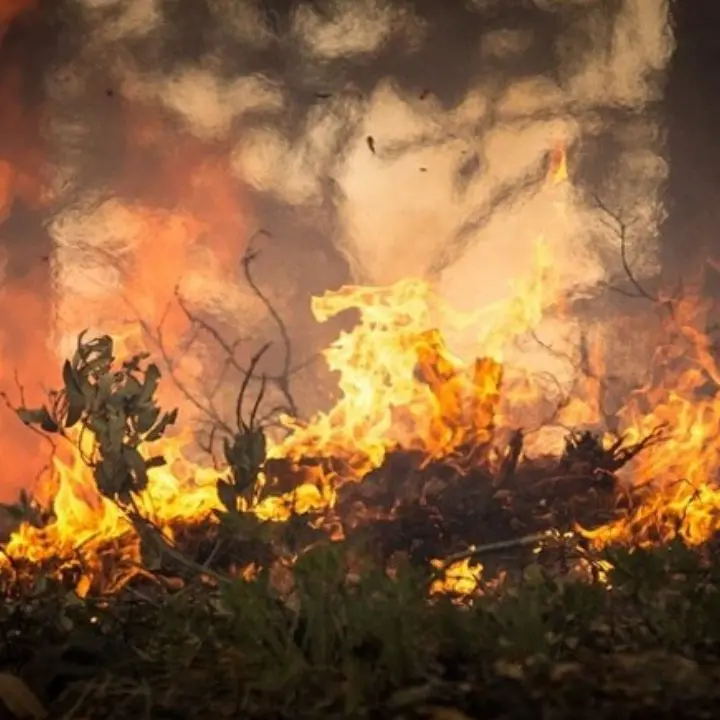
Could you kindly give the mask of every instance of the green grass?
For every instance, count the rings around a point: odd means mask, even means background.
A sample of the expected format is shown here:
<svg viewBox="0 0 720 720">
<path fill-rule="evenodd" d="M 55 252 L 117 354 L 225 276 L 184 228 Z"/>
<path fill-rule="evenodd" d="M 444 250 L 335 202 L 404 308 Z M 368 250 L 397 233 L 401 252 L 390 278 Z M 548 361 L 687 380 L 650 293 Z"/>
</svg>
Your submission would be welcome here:
<svg viewBox="0 0 720 720">
<path fill-rule="evenodd" d="M 428 572 L 401 566 L 394 579 L 369 562 L 358 566 L 357 553 L 343 543 L 317 547 L 301 556 L 284 578 L 284 599 L 280 598 L 278 573 L 264 570 L 255 581 L 238 580 L 221 589 L 194 583 L 172 593 L 151 584 L 113 598 L 80 600 L 46 580 L 17 600 L 6 600 L 0 610 L 2 667 L 25 680 L 54 718 L 316 718 L 459 718 L 710 717 L 720 699 L 720 562 L 711 547 L 693 551 L 677 543 L 650 551 L 614 551 L 610 586 L 552 576 L 537 564 L 525 570 L 524 578 L 461 607 L 447 597 L 428 599 Z M 351 555 L 354 581 L 347 580 Z"/>
</svg>

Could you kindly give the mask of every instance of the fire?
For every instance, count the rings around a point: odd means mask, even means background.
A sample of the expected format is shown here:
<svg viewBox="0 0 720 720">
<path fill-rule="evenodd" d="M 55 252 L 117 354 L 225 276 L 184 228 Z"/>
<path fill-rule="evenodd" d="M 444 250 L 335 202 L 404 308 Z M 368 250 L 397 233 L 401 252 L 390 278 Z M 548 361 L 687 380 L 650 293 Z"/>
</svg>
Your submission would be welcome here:
<svg viewBox="0 0 720 720">
<path fill-rule="evenodd" d="M 513 297 L 501 305 L 466 314 L 457 313 L 438 296 L 429 283 L 418 279 L 405 279 L 390 287 L 346 287 L 313 299 L 312 310 L 320 323 L 342 312 L 355 309 L 360 320 L 351 332 L 341 334 L 324 353 L 327 366 L 338 373 L 339 399 L 328 413 L 319 413 L 306 424 L 284 418 L 290 436 L 273 447 L 270 455 L 300 461 L 304 458 L 334 458 L 344 460 L 351 474 L 343 478 L 322 476 L 315 480 L 328 496 L 342 482 L 362 479 L 369 471 L 380 466 L 389 452 L 398 449 L 420 452 L 426 464 L 441 459 L 462 469 L 481 459 L 491 464 L 500 458 L 493 441 L 503 414 L 501 389 L 526 387 L 526 377 L 520 372 L 507 372 L 502 362 L 506 346 L 540 322 L 544 308 L 552 302 L 554 285 L 545 243 L 540 238 L 536 246 L 536 265 L 533 278 L 517 285 Z M 482 338 L 483 357 L 470 361 L 452 353 L 440 328 L 477 332 Z"/>
<path fill-rule="evenodd" d="M 492 410 L 497 401 L 501 373 L 499 365 L 491 360 L 478 361 L 474 367 L 467 367 L 449 351 L 437 329 L 432 329 L 432 307 L 438 303 L 429 285 L 421 280 L 407 280 L 388 288 L 347 287 L 313 300 L 313 313 L 321 322 L 347 309 L 359 310 L 360 321 L 352 333 L 343 333 L 324 354 L 329 368 L 339 373 L 340 399 L 330 412 L 316 416 L 306 427 L 287 421 L 294 431 L 274 452 L 298 459 L 316 453 L 326 457 L 343 457 L 351 450 L 351 465 L 360 476 L 381 464 L 388 450 L 396 445 L 421 450 L 431 459 L 449 455 L 474 433 L 477 440 L 486 440 L 486 433 L 492 422 Z"/>
<path fill-rule="evenodd" d="M 430 595 L 440 595 L 449 594 L 453 596 L 457 602 L 463 602 L 478 591 L 478 586 L 481 581 L 484 569 L 483 565 L 478 563 L 473 564 L 472 558 L 464 558 L 453 563 L 445 569 L 441 560 L 431 560 L 431 565 L 437 570 L 442 572 L 441 576 L 432 581 L 429 591 Z"/>
<path fill-rule="evenodd" d="M 59 445 L 52 462 L 53 466 L 43 493 L 54 497 L 51 503 L 53 520 L 41 528 L 24 522 L 5 546 L 7 556 L 38 564 L 54 558 L 60 561 L 81 557 L 81 564 L 89 587 L 92 579 L 100 577 L 112 588 L 113 582 L 125 580 L 132 568 L 142 563 L 139 541 L 128 519 L 119 507 L 97 491 L 90 468 L 84 460 L 92 452 L 90 435 L 79 436 L 70 432 L 70 443 Z M 173 523 L 180 519 L 190 523 L 209 519 L 212 509 L 219 507 L 214 491 L 216 475 L 212 469 L 193 467 L 191 478 L 183 473 L 181 457 L 183 438 L 174 438 L 160 444 L 169 464 L 154 471 L 148 488 L 138 499 L 139 510 L 170 540 L 173 536 Z M 103 569 L 103 553 L 112 552 L 112 567 Z M 148 453 L 158 452 L 157 448 L 149 448 Z"/>
<path fill-rule="evenodd" d="M 312 312 L 319 323 L 349 311 L 358 315 L 354 329 L 340 334 L 323 353 L 329 369 L 337 374 L 338 399 L 329 411 L 316 413 L 308 422 L 284 416 L 285 437 L 269 443 L 269 458 L 287 460 L 303 480 L 292 492 L 244 508 L 265 520 L 283 521 L 295 513 L 332 509 L 340 484 L 360 481 L 398 448 L 417 454 L 425 464 L 441 460 L 462 471 L 480 462 L 492 468 L 502 458 L 501 431 L 515 428 L 510 410 L 540 401 L 545 391 L 508 351 L 515 341 L 537 327 L 549 310 L 562 313 L 563 306 L 548 244 L 540 237 L 535 244 L 535 264 L 531 276 L 516 284 L 510 300 L 469 313 L 457 313 L 424 279 L 408 278 L 388 287 L 346 286 L 312 299 Z M 720 459 L 720 370 L 703 327 L 707 309 L 699 302 L 666 303 L 673 310 L 665 326 L 665 341 L 658 345 L 648 383 L 631 395 L 618 415 L 620 429 L 630 441 L 638 441 L 663 424 L 669 437 L 640 454 L 622 475 L 635 505 L 624 520 L 584 533 L 598 545 L 615 541 L 649 543 L 679 534 L 693 544 L 705 541 L 718 529 L 720 496 L 716 483 Z M 108 551 L 126 569 L 142 565 L 139 541 L 125 515 L 116 505 L 98 494 L 86 461 L 92 438 L 71 435 L 59 448 L 38 496 L 53 517 L 41 527 L 25 522 L 4 547 L 8 557 L 36 563 L 82 557 L 82 586 L 86 592 L 95 577 L 109 574 L 103 557 Z M 213 511 L 221 508 L 216 492 L 217 470 L 187 461 L 185 451 L 194 438 L 182 432 L 147 449 L 148 456 L 162 453 L 168 464 L 150 471 L 150 484 L 137 501 L 145 516 L 171 539 L 177 525 L 213 521 Z M 204 225 L 201 219 L 139 209 L 144 224 L 159 241 L 152 266 L 138 267 L 135 281 L 127 287 L 140 295 L 179 236 L 182 242 L 171 273 L 180 275 L 187 249 Z M 604 347 L 598 339 L 586 352 L 592 376 L 576 383 L 584 391 L 563 407 L 565 422 L 597 422 Z M 449 569 L 430 591 L 470 595 L 478 585 L 483 568 L 465 560 Z M 458 332 L 477 338 L 478 357 L 468 359 L 452 349 L 447 338 Z M 554 152 L 547 182 L 555 186 L 569 178 L 564 147 Z M 143 297 L 142 309 L 154 317 L 170 286 L 162 282 L 159 291 Z M 218 165 L 205 166 L 203 177 L 211 183 L 223 175 Z M 185 329 L 179 319 L 172 332 L 176 340 Z M 128 576 L 113 574 L 109 586 Z M 308 465 L 304 460 L 337 461 Z"/>
<path fill-rule="evenodd" d="M 600 544 L 611 542 L 630 542 L 645 544 L 667 540 L 679 534 L 687 543 L 699 544 L 708 540 L 720 528 L 720 490 L 717 483 L 720 470 L 720 368 L 713 352 L 710 339 L 703 330 L 708 306 L 702 302 L 687 299 L 670 305 L 672 312 L 665 326 L 666 342 L 656 349 L 648 383 L 634 393 L 619 414 L 629 438 L 641 438 L 662 425 L 666 428 L 667 439 L 640 455 L 627 472 L 626 480 L 630 487 L 644 489 L 641 503 L 633 509 L 629 518 L 585 534 Z"/>
<path fill-rule="evenodd" d="M 270 445 L 269 457 L 300 461 L 305 458 L 336 458 L 345 461 L 347 475 L 311 477 L 288 495 L 271 497 L 249 509 L 264 520 L 286 520 L 291 514 L 332 507 L 339 483 L 359 479 L 379 465 L 395 447 L 418 451 L 429 461 L 443 459 L 461 464 L 475 460 L 479 448 L 489 462 L 494 457 L 492 443 L 504 370 L 499 360 L 487 356 L 470 363 L 451 353 L 437 324 L 468 324 L 484 317 L 457 317 L 426 282 L 408 279 L 388 288 L 346 287 L 313 300 L 313 311 L 320 322 L 350 308 L 359 311 L 360 320 L 351 332 L 343 333 L 324 353 L 329 367 L 339 373 L 340 399 L 328 413 L 319 413 L 307 425 L 286 417 L 287 439 Z M 36 562 L 53 557 L 70 559 L 81 549 L 90 558 L 94 550 L 113 543 L 125 566 L 141 563 L 139 544 L 127 519 L 117 506 L 97 493 L 90 470 L 83 458 L 90 454 L 92 437 L 87 433 L 62 445 L 53 459 L 52 474 L 42 493 L 52 500 L 53 521 L 41 528 L 25 523 L 6 545 L 7 555 Z M 139 506 L 152 522 L 171 538 L 173 523 L 207 521 L 220 506 L 215 487 L 217 472 L 212 468 L 194 466 L 183 459 L 183 449 L 192 439 L 182 435 L 164 440 L 145 452 L 164 455 L 168 465 L 151 470 L 149 488 L 139 497 Z M 537 317 L 542 282 L 529 282 L 527 299 L 507 302 L 503 335 L 500 327 L 490 327 L 486 333 L 496 353 L 501 354 L 503 336 L 508 341 Z M 537 246 L 541 272 L 546 273 L 542 242 Z M 91 569 L 99 560 L 86 560 Z M 99 566 L 86 572 L 100 573 Z M 132 344 L 131 335 L 124 342 Z"/>
</svg>

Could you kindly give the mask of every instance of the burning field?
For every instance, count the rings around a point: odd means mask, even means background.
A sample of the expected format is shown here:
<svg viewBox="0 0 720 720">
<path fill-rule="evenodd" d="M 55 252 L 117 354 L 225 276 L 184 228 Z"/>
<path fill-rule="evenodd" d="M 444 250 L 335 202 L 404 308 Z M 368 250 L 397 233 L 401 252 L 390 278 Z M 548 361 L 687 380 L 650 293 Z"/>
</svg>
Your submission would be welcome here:
<svg viewBox="0 0 720 720">
<path fill-rule="evenodd" d="M 619 682 L 607 707 L 630 709 L 648 702 L 700 714 L 713 698 L 718 568 L 712 556 L 720 509 L 717 353 L 705 329 L 710 308 L 694 297 L 655 297 L 636 283 L 661 329 L 646 377 L 610 414 L 603 345 L 581 332 L 577 354 L 563 353 L 569 383 L 514 361 L 513 352 L 528 342 L 557 355 L 538 334 L 544 316 L 564 312 L 545 242 L 538 239 L 533 273 L 504 305 L 465 315 L 450 308 L 425 281 L 408 279 L 387 287 L 347 286 L 312 299 L 317 321 L 354 309 L 357 323 L 334 340 L 322 355 L 338 379 L 335 404 L 304 422 L 281 411 L 263 415 L 269 378 L 261 372 L 265 345 L 247 366 L 237 397 L 235 427 L 215 424 L 204 445 L 183 426 L 183 412 L 157 405 L 162 383 L 174 383 L 193 400 L 167 356 L 167 376 L 153 362 L 140 324 L 136 335 L 81 337 L 62 367 L 62 383 L 40 407 L 14 406 L 18 418 L 52 444 L 51 462 L 35 491 L 5 509 L 7 534 L 1 562 L 7 663 L 24 663 L 23 676 L 70 717 L 126 717 L 147 707 L 151 717 L 181 717 L 174 708 L 201 698 L 224 716 L 352 717 L 378 701 L 393 718 L 415 713 L 468 718 L 497 705 L 528 713 L 545 687 L 556 686 L 556 712 L 572 707 L 587 672 L 599 673 L 598 693 Z M 459 327 L 478 331 L 478 357 L 469 363 L 453 352 L 444 336 Z M 44 716 L 10 679 L 7 705 Z M 178 295 L 175 301 L 192 329 L 213 333 Z M 550 183 L 568 182 L 564 154 L 547 175 Z M 215 463 L 189 460 L 191 445 L 200 443 Z M 29 661 L 45 632 L 52 634 L 51 650 Z M 660 693 L 643 684 L 648 673 L 670 684 Z M 251 286 L 253 254 L 242 261 Z M 333 691 L 317 694 L 327 680 L 339 683 Z M 230 344 L 215 332 L 212 338 L 231 354 Z M 283 391 L 291 404 L 291 384 L 286 376 Z"/>
<path fill-rule="evenodd" d="M 651 106 L 656 79 L 672 52 L 665 11 L 631 0 L 582 3 L 584 11 L 534 1 L 516 12 L 529 31 L 503 29 L 491 2 L 473 4 L 483 19 L 476 50 L 488 74 L 445 97 L 450 82 L 427 89 L 384 75 L 367 88 L 370 61 L 397 42 L 404 63 L 433 36 L 430 20 L 403 3 L 351 5 L 266 12 L 256 3 L 209 2 L 196 19 L 155 3 L 64 0 L 48 16 L 42 2 L 0 2 L 0 451 L 4 472 L 0 525 L 0 718 L 389 718 L 640 717 L 713 717 L 720 688 L 720 359 L 717 305 L 704 290 L 704 275 L 718 272 L 717 258 L 705 257 L 679 287 L 666 281 L 653 242 L 662 212 L 658 188 L 667 176 Z M 543 33 L 551 37 L 563 72 L 530 78 L 525 69 Z M 288 53 L 281 74 L 238 71 L 232 60 L 272 65 L 267 51 Z M 205 23 L 220 51 L 196 60 L 197 27 Z M 289 242 L 262 228 L 267 215 L 291 230 Z M 611 169 L 600 167 L 608 145 L 621 149 Z M 436 41 L 457 54 L 440 19 Z M 615 209 L 619 198 L 635 209 L 633 221 Z M 49 55 L 47 61 L 27 51 L 29 37 Z M 59 27 L 65 40 L 49 53 Z"/>
</svg>

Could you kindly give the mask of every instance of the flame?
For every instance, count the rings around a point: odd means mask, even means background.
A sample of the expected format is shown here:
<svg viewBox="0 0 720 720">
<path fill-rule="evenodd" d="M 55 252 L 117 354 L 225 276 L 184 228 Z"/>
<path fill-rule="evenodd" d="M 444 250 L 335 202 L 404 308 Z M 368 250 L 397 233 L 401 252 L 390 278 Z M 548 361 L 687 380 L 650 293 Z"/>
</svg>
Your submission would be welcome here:
<svg viewBox="0 0 720 720">
<path fill-rule="evenodd" d="M 291 493 L 271 497 L 250 509 L 264 520 L 286 520 L 291 514 L 332 507 L 340 483 L 359 480 L 370 470 L 379 466 L 391 450 L 401 448 L 420 452 L 427 461 L 446 459 L 460 464 L 475 461 L 479 449 L 489 462 L 495 457 L 492 443 L 504 371 L 500 361 L 487 356 L 468 363 L 451 352 L 435 322 L 467 325 L 485 317 L 485 312 L 462 318 L 451 311 L 424 280 L 404 280 L 391 287 L 345 287 L 313 300 L 312 311 L 320 322 L 348 309 L 358 310 L 359 321 L 352 331 L 341 334 L 324 353 L 328 366 L 339 374 L 338 386 L 341 397 L 329 412 L 316 414 L 306 425 L 285 417 L 290 434 L 285 440 L 270 444 L 269 457 L 298 461 L 310 458 L 344 459 L 345 474 L 313 474 Z M 121 556 L 123 568 L 141 563 L 139 544 L 127 520 L 118 507 L 98 494 L 85 458 L 91 451 L 92 436 L 75 437 L 78 448 L 66 443 L 53 459 L 53 468 L 43 494 L 52 500 L 53 521 L 41 529 L 25 523 L 6 545 L 7 556 L 38 563 L 51 557 L 70 559 L 83 550 L 85 571 L 92 578 L 101 573 L 100 560 L 91 554 L 110 542 Z M 171 538 L 174 524 L 212 520 L 212 511 L 220 508 L 215 488 L 218 473 L 212 468 L 195 466 L 184 460 L 184 448 L 192 439 L 182 433 L 146 449 L 147 456 L 162 453 L 168 465 L 151 470 L 149 487 L 139 498 L 140 509 Z M 487 332 L 494 350 L 501 355 L 504 339 L 509 342 L 517 331 L 528 327 L 538 316 L 543 283 L 534 281 L 522 285 L 529 295 L 522 302 L 515 298 L 505 303 L 505 322 Z M 541 275 L 548 270 L 542 241 L 538 245 Z M 127 335 L 120 344 L 132 345 L 132 335 Z"/>
<path fill-rule="evenodd" d="M 319 413 L 304 425 L 294 418 L 283 419 L 290 434 L 282 441 L 270 445 L 269 456 L 299 462 L 308 457 L 344 460 L 342 476 L 334 471 L 313 469 L 292 493 L 271 497 L 251 509 L 263 520 L 285 520 L 289 515 L 334 506 L 336 488 L 343 482 L 358 481 L 372 469 L 378 467 L 392 449 L 403 448 L 421 453 L 426 462 L 443 459 L 469 464 L 482 453 L 489 462 L 494 456 L 493 440 L 504 373 L 502 358 L 505 345 L 538 322 L 555 293 L 548 248 L 541 238 L 536 245 L 536 267 L 532 277 L 514 287 L 515 297 L 496 306 L 461 316 L 444 302 L 426 280 L 408 279 L 389 287 L 347 286 L 312 300 L 312 311 L 320 323 L 347 310 L 357 310 L 360 319 L 352 331 L 341 334 L 324 353 L 329 368 L 338 373 L 339 400 L 329 412 Z M 126 566 L 141 563 L 138 541 L 122 511 L 95 491 L 92 475 L 82 457 L 91 451 L 87 433 L 77 450 L 68 444 L 54 457 L 51 471 L 40 490 L 40 498 L 51 501 L 53 521 L 41 528 L 25 523 L 6 545 L 8 556 L 39 562 L 50 557 L 71 558 L 83 549 L 88 577 L 101 573 L 98 558 L 87 559 L 104 544 L 114 543 Z M 147 453 L 162 454 L 169 463 L 152 471 L 149 485 L 138 503 L 160 529 L 172 536 L 173 523 L 208 520 L 219 506 L 215 488 L 217 474 L 213 469 L 192 465 L 182 458 L 191 438 L 182 435 L 166 439 Z M 136 206 L 127 209 L 126 225 L 137 227 L 139 234 L 152 239 L 143 260 L 128 277 L 126 291 L 139 298 L 140 311 L 148 318 L 157 318 L 171 283 L 155 282 L 157 267 L 170 268 L 159 279 L 180 274 L 187 262 L 186 249 L 203 228 L 202 218 Z M 486 354 L 470 363 L 451 352 L 441 328 L 465 330 L 481 326 Z M 121 333 L 119 354 L 142 348 L 141 333 L 131 330 Z M 153 143 L 152 123 L 143 123 L 139 134 L 143 143 Z M 172 334 L 178 340 L 187 328 L 179 321 Z M 108 299 L 106 311 L 111 311 L 113 298 Z"/>
<path fill-rule="evenodd" d="M 430 596 L 448 594 L 453 596 L 455 602 L 462 603 L 466 601 L 477 591 L 482 578 L 484 568 L 482 564 L 473 562 L 471 558 L 464 558 L 452 563 L 447 567 L 443 567 L 443 562 L 437 559 L 431 560 L 431 565 L 437 570 L 441 570 L 442 574 L 432 581 L 429 591 Z"/>
<path fill-rule="evenodd" d="M 284 521 L 294 513 L 333 508 L 340 484 L 359 481 L 398 448 L 414 452 L 425 464 L 441 460 L 463 470 L 481 461 L 492 467 L 502 456 L 498 431 L 513 427 L 510 409 L 538 402 L 546 392 L 508 352 L 516 339 L 534 329 L 549 311 L 564 311 L 549 245 L 540 237 L 535 244 L 535 264 L 531 275 L 513 285 L 511 299 L 470 313 L 457 313 L 426 280 L 411 277 L 388 287 L 346 286 L 312 299 L 312 313 L 321 323 L 350 310 L 358 315 L 354 328 L 339 335 L 323 354 L 329 369 L 337 374 L 338 398 L 332 408 L 303 421 L 285 416 L 286 438 L 269 442 L 269 458 L 290 461 L 302 482 L 293 491 L 245 508 L 265 520 Z M 720 370 L 704 328 L 708 307 L 695 299 L 664 303 L 672 309 L 657 347 L 648 382 L 631 395 L 618 414 L 619 428 L 630 441 L 639 441 L 660 425 L 667 426 L 668 439 L 639 455 L 622 476 L 634 504 L 625 518 L 598 529 L 582 531 L 595 543 L 664 541 L 678 534 L 693 544 L 705 541 L 717 530 L 720 508 L 717 475 L 720 464 Z M 83 460 L 92 438 L 71 437 L 72 442 L 59 448 L 38 498 L 52 511 L 52 520 L 41 528 L 25 522 L 5 546 L 7 557 L 39 563 L 55 558 L 61 563 L 82 556 L 81 592 L 86 592 L 99 577 L 111 588 L 142 562 L 138 540 L 123 512 L 96 492 L 90 470 Z M 193 437 L 182 432 L 147 449 L 148 455 L 164 454 L 168 465 L 151 470 L 149 486 L 137 501 L 145 514 L 171 538 L 180 523 L 212 522 L 212 511 L 220 508 L 215 487 L 218 471 L 184 459 Z M 142 221 L 139 227 L 155 242 L 149 265 L 137 264 L 135 278 L 126 279 L 126 289 L 139 296 L 141 311 L 155 318 L 168 295 L 170 282 L 154 284 L 155 268 L 168 261 L 173 279 L 187 265 L 187 248 L 209 227 L 200 210 L 175 215 L 159 203 L 126 209 Z M 606 349 L 599 337 L 588 340 L 585 357 L 589 377 L 577 381 L 576 395 L 560 414 L 565 422 L 596 422 L 600 416 L 599 399 Z M 449 592 L 465 598 L 476 592 L 483 568 L 464 560 L 453 565 L 433 585 L 430 593 Z M 552 156 L 547 181 L 552 187 L 569 179 L 564 146 L 559 144 Z M 447 338 L 457 331 L 477 337 L 478 358 L 464 358 L 451 348 Z M 210 184 L 224 182 L 220 164 L 209 163 L 200 175 Z M 187 329 L 180 318 L 171 333 L 178 340 Z M 140 335 L 129 331 L 122 342 L 128 350 Z M 8 185 L 9 170 L 0 171 L 0 189 Z M 106 553 L 112 554 L 117 569 L 107 569 Z"/>
<path fill-rule="evenodd" d="M 585 534 L 600 545 L 612 542 L 621 542 L 645 545 L 681 536 L 689 544 L 700 544 L 710 539 L 720 526 L 720 491 L 717 484 L 720 470 L 720 368 L 709 337 L 704 331 L 709 306 L 696 299 L 685 299 L 679 302 L 667 302 L 672 311 L 664 327 L 665 342 L 660 344 L 654 354 L 649 382 L 635 392 L 619 413 L 623 429 L 629 440 L 634 441 L 646 436 L 659 427 L 665 427 L 666 440 L 653 446 L 639 456 L 623 475 L 627 486 L 643 491 L 629 517 Z"/>
<path fill-rule="evenodd" d="M 405 279 L 390 287 L 367 287 L 347 286 L 312 300 L 313 316 L 321 323 L 349 309 L 359 312 L 359 322 L 351 332 L 342 333 L 323 354 L 329 368 L 337 372 L 340 397 L 329 413 L 319 413 L 306 424 L 284 418 L 290 436 L 272 449 L 272 455 L 300 461 L 307 457 L 344 459 L 353 476 L 344 478 L 325 477 L 318 482 L 323 486 L 361 477 L 380 466 L 389 452 L 398 448 L 422 453 L 426 464 L 442 458 L 460 465 L 477 460 L 479 449 L 488 462 L 498 459 L 491 444 L 501 415 L 501 386 L 507 380 L 502 363 L 504 349 L 518 336 L 535 326 L 552 297 L 554 287 L 546 245 L 541 238 L 536 243 L 536 267 L 531 280 L 517 284 L 511 300 L 464 315 L 447 306 L 427 282 L 417 279 Z M 451 352 L 440 328 L 463 329 L 478 325 L 482 328 L 484 356 L 469 362 Z"/>
<path fill-rule="evenodd" d="M 569 178 L 567 159 L 566 143 L 563 141 L 557 141 L 550 155 L 550 159 L 547 177 L 547 182 L 552 185 L 561 183 L 567 181 Z"/>
</svg>

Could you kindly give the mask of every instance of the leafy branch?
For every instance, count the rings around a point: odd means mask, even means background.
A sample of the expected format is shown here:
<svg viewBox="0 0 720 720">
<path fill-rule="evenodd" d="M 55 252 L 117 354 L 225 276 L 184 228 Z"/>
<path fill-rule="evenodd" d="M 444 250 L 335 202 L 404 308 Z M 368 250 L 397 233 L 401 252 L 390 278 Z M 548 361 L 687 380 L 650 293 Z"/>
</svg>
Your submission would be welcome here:
<svg viewBox="0 0 720 720">
<path fill-rule="evenodd" d="M 127 503 L 131 493 L 141 493 L 148 485 L 148 469 L 165 465 L 163 456 L 143 457 L 139 448 L 163 437 L 167 429 L 176 422 L 178 411 L 162 412 L 156 402 L 155 394 L 161 374 L 156 364 L 142 365 L 149 355 L 145 353 L 134 355 L 116 370 L 113 339 L 106 335 L 84 342 L 84 330 L 79 337 L 73 358 L 64 362 L 62 372 L 64 388 L 49 393 L 49 403 L 37 408 L 19 407 L 16 413 L 26 425 L 37 428 L 46 433 L 67 436 L 68 430 L 78 427 L 77 446 L 85 463 L 91 468 L 99 492 L 106 497 Z M 88 433 L 91 437 L 91 451 L 82 453 Z"/>
</svg>

